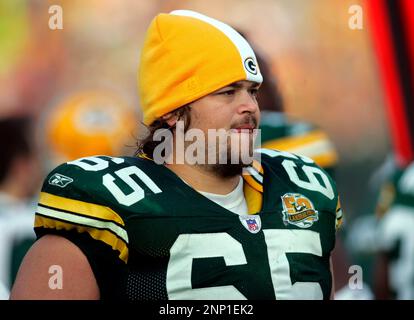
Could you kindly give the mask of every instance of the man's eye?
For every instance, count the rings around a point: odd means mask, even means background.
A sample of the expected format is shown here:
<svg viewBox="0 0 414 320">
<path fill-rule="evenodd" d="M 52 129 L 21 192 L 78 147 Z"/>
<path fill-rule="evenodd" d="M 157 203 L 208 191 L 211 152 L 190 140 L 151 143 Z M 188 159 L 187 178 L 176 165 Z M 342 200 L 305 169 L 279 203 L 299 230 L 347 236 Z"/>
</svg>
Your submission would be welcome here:
<svg viewBox="0 0 414 320">
<path fill-rule="evenodd" d="M 250 89 L 250 92 L 252 96 L 257 97 L 258 93 L 259 90 L 256 88 L 254 89 Z"/>
<path fill-rule="evenodd" d="M 235 90 L 227 90 L 222 92 L 218 93 L 220 94 L 225 95 L 233 95 L 235 92 Z"/>
</svg>

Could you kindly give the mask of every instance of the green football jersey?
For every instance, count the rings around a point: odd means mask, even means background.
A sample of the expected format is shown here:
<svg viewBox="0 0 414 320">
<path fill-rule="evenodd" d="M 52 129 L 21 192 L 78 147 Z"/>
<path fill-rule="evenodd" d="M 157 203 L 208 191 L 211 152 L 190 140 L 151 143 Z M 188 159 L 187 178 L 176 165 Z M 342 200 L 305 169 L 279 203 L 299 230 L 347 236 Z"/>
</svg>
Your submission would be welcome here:
<svg viewBox="0 0 414 320">
<path fill-rule="evenodd" d="M 393 298 L 398 299 L 410 300 L 414 299 L 414 232 L 414 163 L 412 163 L 404 168 L 397 168 L 386 183 L 385 182 L 380 193 L 377 210 L 379 218 L 377 226 L 378 239 L 376 243 L 378 249 L 387 255 L 389 261 L 388 272 L 388 278 L 389 284 Z"/>
<path fill-rule="evenodd" d="M 412 163 L 404 168 L 396 168 L 391 175 L 383 185 L 381 189 L 378 201 L 378 213 L 380 216 L 392 206 L 401 205 L 401 206 L 414 207 L 414 164 Z"/>
<path fill-rule="evenodd" d="M 150 160 L 136 157 L 117 158 L 104 156 L 88 157 L 69 162 L 58 167 L 49 174 L 43 185 L 35 220 L 35 230 L 38 237 L 50 233 L 63 235 L 78 245 L 88 259 L 96 278 L 102 299 L 328 299 L 331 291 L 330 254 L 334 247 L 336 230 L 341 215 L 336 187 L 331 178 L 310 159 L 279 151 L 259 149 L 260 164 L 246 169 L 244 185 L 254 186 L 261 199 L 260 211 L 247 215 L 238 215 L 218 205 L 190 187 L 169 169 Z"/>
</svg>

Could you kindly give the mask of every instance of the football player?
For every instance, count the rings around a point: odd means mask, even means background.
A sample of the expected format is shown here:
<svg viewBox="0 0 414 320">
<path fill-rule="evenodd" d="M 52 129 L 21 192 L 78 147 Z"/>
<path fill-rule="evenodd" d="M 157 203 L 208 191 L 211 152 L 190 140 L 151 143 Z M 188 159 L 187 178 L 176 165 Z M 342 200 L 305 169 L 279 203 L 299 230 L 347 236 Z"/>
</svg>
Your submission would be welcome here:
<svg viewBox="0 0 414 320">
<path fill-rule="evenodd" d="M 340 209 L 335 182 L 309 158 L 281 151 L 260 148 L 250 159 L 256 129 L 260 120 L 260 112 L 256 98 L 259 87 L 263 80 L 255 55 L 247 41 L 228 25 L 193 11 L 179 10 L 156 16 L 149 27 L 142 51 L 138 81 L 144 120 L 149 129 L 149 136 L 140 142 L 136 157 L 95 156 L 70 161 L 56 168 L 45 179 L 36 213 L 35 230 L 39 239 L 24 260 L 11 294 L 13 299 L 47 298 L 88 299 L 330 299 L 332 285 L 329 256 L 334 247 Z M 191 142 L 181 137 L 182 130 L 192 133 L 192 138 L 206 137 L 212 132 L 224 132 L 226 139 L 216 146 L 217 139 L 206 139 L 195 148 Z M 194 150 L 201 157 L 193 161 Z M 48 272 L 52 266 L 53 280 Z"/>
<path fill-rule="evenodd" d="M 13 281 L 17 273 L 21 260 L 35 239 L 35 235 L 33 231 L 33 212 L 36 208 L 36 202 L 33 198 L 36 194 L 41 182 L 41 177 L 38 171 L 39 164 L 34 139 L 31 139 L 32 135 L 32 119 L 26 116 L 10 117 L 0 119 L 0 148 L 2 152 L 0 159 L 0 284 L 4 285 L 5 289 L 10 290 Z"/>
<path fill-rule="evenodd" d="M 48 172 L 60 163 L 95 154 L 114 155 L 128 152 L 132 155 L 133 151 L 128 151 L 134 144 L 138 120 L 137 114 L 121 95 L 113 90 L 84 90 L 68 96 L 45 112 L 41 124 L 40 135 L 46 149 L 43 153 L 47 155 Z"/>
<path fill-rule="evenodd" d="M 414 191 L 414 163 L 411 163 L 409 166 L 396 168 L 384 184 L 381 190 L 377 207 L 378 227 L 377 233 L 378 259 L 376 265 L 375 290 L 377 299 L 401 299 L 410 300 L 414 299 Z"/>
<path fill-rule="evenodd" d="M 36 239 L 33 229 L 33 212 L 36 208 L 36 202 L 30 199 L 39 189 L 41 169 L 49 171 L 60 163 L 84 156 L 99 154 L 115 155 L 125 150 L 128 145 L 133 146 L 132 139 L 139 119 L 136 114 L 117 92 L 93 90 L 73 94 L 54 105 L 44 113 L 38 128 L 38 134 L 44 157 L 41 162 L 43 168 L 39 165 L 37 148 L 32 138 L 33 134 L 29 129 L 32 123 L 27 119 L 5 119 L 0 121 L 0 140 L 1 149 L 6 151 L 1 159 L 0 186 L 0 280 L 9 290 L 16 276 L 18 268 L 24 256 Z"/>
</svg>

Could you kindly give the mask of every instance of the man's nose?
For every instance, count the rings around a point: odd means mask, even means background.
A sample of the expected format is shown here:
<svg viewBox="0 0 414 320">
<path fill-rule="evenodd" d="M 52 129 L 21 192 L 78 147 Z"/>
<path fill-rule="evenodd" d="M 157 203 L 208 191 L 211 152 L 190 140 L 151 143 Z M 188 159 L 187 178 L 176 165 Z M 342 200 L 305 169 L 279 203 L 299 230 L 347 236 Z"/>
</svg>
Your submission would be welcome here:
<svg viewBox="0 0 414 320">
<path fill-rule="evenodd" d="M 258 108 L 258 103 L 255 96 L 247 90 L 245 91 L 243 90 L 240 95 L 239 98 L 238 113 L 242 114 L 246 112 L 254 114 L 258 111 L 259 107 Z"/>
</svg>

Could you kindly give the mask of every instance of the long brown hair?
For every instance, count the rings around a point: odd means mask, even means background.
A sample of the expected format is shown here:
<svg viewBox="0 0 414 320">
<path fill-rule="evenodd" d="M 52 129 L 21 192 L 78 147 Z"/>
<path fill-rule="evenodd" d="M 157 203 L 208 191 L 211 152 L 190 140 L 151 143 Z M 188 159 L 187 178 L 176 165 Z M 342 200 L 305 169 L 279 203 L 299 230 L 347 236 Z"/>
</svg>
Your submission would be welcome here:
<svg viewBox="0 0 414 320">
<path fill-rule="evenodd" d="M 166 119 L 159 118 L 150 125 L 146 126 L 149 132 L 147 136 L 137 142 L 137 150 L 135 154 L 137 156 L 150 157 L 152 160 L 154 151 L 157 146 L 164 141 L 158 141 L 154 138 L 161 132 L 165 130 L 169 130 L 172 134 L 175 129 L 175 123 L 172 127 L 168 124 Z M 190 125 L 191 121 L 191 109 L 190 105 L 186 105 L 174 111 L 173 110 L 173 115 L 178 117 L 177 121 L 181 120 L 184 121 L 184 132 L 186 132 Z"/>
</svg>

